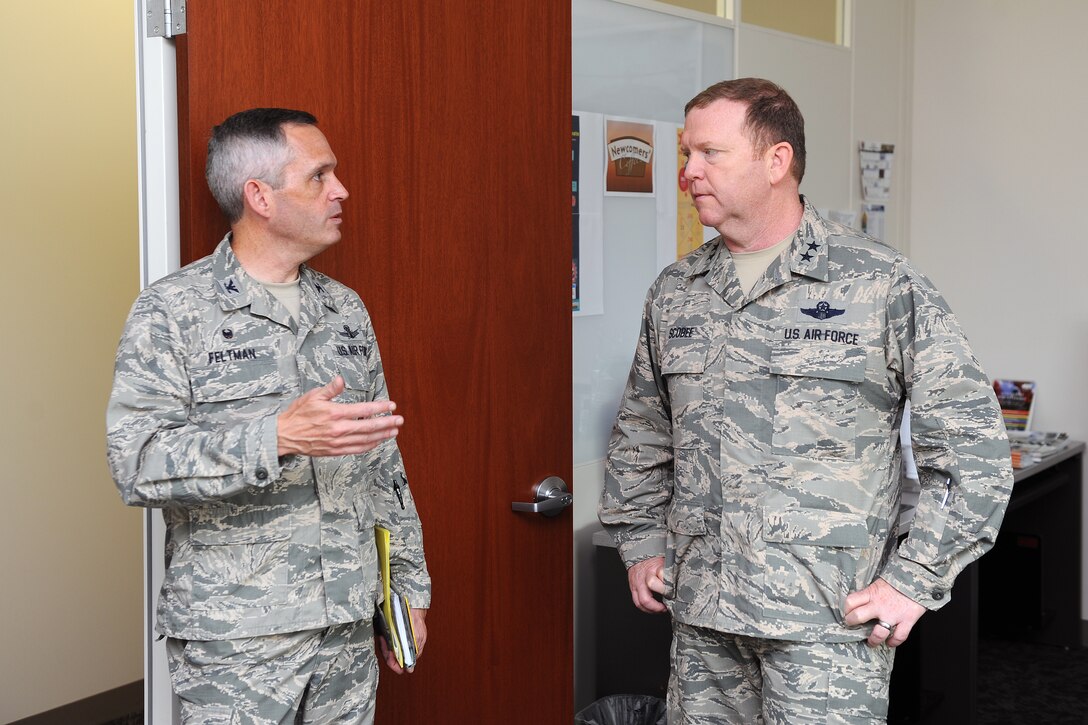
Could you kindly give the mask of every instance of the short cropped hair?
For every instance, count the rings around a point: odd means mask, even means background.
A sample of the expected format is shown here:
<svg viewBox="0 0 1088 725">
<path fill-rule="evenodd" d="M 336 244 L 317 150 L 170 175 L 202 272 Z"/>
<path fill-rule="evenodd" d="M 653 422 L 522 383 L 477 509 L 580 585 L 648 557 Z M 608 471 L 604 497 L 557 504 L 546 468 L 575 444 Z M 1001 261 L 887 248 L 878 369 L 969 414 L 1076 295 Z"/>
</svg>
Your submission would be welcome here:
<svg viewBox="0 0 1088 725">
<path fill-rule="evenodd" d="M 685 116 L 694 108 L 704 108 L 719 100 L 728 100 L 748 104 L 744 126 L 757 154 L 761 155 L 770 147 L 781 142 L 789 143 L 793 150 L 792 174 L 799 184 L 804 176 L 806 159 L 804 119 L 797 105 L 784 89 L 770 81 L 758 78 L 743 78 L 719 82 L 709 87 L 694 97 L 685 107 Z"/>
<path fill-rule="evenodd" d="M 248 179 L 257 179 L 279 189 L 283 183 L 283 172 L 291 157 L 290 150 L 283 127 L 287 124 L 316 125 L 318 121 L 313 115 L 303 111 L 277 108 L 254 108 L 234 114 L 213 128 L 208 144 L 206 167 L 206 177 L 209 188 L 220 208 L 231 224 L 241 219 L 244 208 L 243 188 Z"/>
</svg>

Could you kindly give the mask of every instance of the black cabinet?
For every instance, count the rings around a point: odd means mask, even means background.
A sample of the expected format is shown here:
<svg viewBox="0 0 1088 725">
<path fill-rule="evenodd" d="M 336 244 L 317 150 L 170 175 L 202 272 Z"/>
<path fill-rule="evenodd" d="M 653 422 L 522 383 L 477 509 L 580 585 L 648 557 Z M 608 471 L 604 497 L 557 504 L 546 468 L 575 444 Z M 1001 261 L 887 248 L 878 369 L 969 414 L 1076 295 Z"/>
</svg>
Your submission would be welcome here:
<svg viewBox="0 0 1088 725">
<path fill-rule="evenodd" d="M 637 609 L 631 600 L 625 566 L 603 531 L 593 539 L 599 544 L 594 548 L 597 595 L 598 604 L 595 619 L 597 643 L 596 663 L 596 694 L 598 698 L 616 694 L 642 694 L 665 698 L 670 665 L 671 619 L 668 614 L 647 614 Z"/>
<path fill-rule="evenodd" d="M 958 576 L 949 605 L 923 616 L 908 641 L 898 649 L 892 679 L 889 723 L 970 725 L 976 722 L 979 659 L 978 642 L 979 634 L 1079 648 L 1082 644 L 1081 594 L 1082 466 L 1084 444 L 1077 442 L 1035 466 L 1016 471 L 1016 483 L 994 548 Z"/>
</svg>

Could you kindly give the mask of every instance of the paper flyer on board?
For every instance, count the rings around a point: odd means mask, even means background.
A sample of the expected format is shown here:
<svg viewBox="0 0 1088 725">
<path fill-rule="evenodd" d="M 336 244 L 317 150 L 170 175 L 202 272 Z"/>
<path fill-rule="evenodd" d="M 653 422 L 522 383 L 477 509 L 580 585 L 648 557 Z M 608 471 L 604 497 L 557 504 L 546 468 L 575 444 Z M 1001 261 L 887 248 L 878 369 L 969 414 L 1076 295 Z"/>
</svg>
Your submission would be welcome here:
<svg viewBox="0 0 1088 725">
<path fill-rule="evenodd" d="M 654 196 L 654 123 L 645 121 L 610 117 L 605 119 L 605 159 L 605 194 L 612 195 Z"/>
</svg>

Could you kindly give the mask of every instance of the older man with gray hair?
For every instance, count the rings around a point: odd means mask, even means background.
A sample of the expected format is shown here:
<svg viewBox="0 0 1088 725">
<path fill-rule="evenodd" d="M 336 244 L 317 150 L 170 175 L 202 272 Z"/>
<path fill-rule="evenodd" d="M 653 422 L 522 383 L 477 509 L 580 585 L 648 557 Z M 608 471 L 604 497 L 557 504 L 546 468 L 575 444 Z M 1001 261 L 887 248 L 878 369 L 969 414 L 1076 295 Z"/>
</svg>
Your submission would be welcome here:
<svg viewBox="0 0 1088 725">
<path fill-rule="evenodd" d="M 342 204 L 349 194 L 336 175 L 336 158 L 310 113 L 281 109 L 252 109 L 231 116 L 213 130 L 207 158 L 207 181 L 232 229 L 212 254 L 148 286 L 135 301 L 120 343 L 107 416 L 109 465 L 126 504 L 161 508 L 166 522 L 166 573 L 158 604 L 158 630 L 166 636 L 172 681 L 186 723 L 371 723 L 378 675 L 372 620 L 380 593 L 374 525 L 392 532 L 392 580 L 410 603 L 420 653 L 426 641 L 425 614 L 431 597 L 421 527 L 394 436 L 404 421 L 389 398 L 369 313 L 353 291 L 304 263 L 341 239 Z M 396 658 L 382 646 L 387 665 L 400 673 Z"/>
</svg>

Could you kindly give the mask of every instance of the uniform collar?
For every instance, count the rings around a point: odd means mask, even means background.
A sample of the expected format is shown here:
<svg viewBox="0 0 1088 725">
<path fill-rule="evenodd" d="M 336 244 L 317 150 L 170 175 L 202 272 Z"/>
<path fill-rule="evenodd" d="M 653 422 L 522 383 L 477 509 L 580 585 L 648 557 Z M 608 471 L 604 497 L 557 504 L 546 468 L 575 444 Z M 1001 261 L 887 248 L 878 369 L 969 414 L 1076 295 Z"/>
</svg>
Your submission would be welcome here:
<svg viewBox="0 0 1088 725">
<path fill-rule="evenodd" d="M 337 303 L 327 288 L 328 278 L 304 264 L 300 268 L 300 286 L 304 300 L 309 299 L 316 305 L 322 306 L 334 313 L 340 312 Z"/>
<path fill-rule="evenodd" d="M 829 280 L 828 267 L 828 240 L 831 236 L 823 220 L 806 198 L 801 196 L 804 208 L 803 215 L 788 256 L 788 268 L 792 273 L 805 276 L 825 282 Z"/>
<path fill-rule="evenodd" d="M 254 314 L 266 317 L 282 324 L 289 324 L 289 320 L 283 317 L 282 308 L 259 282 L 246 273 L 235 255 L 231 246 L 232 233 L 228 233 L 218 245 L 212 256 L 212 268 L 215 287 L 221 309 L 230 311 L 249 306 Z M 311 328 L 311 323 L 323 315 L 322 308 L 338 313 L 338 306 L 327 288 L 327 279 L 304 264 L 300 268 L 300 313 L 304 327 Z"/>
<path fill-rule="evenodd" d="M 786 253 L 768 269 L 764 277 L 759 280 L 748 296 L 744 293 L 736 274 L 734 261 L 721 236 L 705 246 L 692 261 L 688 276 L 693 277 L 706 274 L 706 283 L 719 294 L 732 308 L 739 308 L 748 301 L 789 281 L 793 275 L 805 276 L 824 281 L 828 280 L 828 249 L 827 240 L 830 235 L 820 216 L 805 197 L 801 196 L 803 211 L 801 222 Z"/>
<path fill-rule="evenodd" d="M 232 234 L 228 233 L 218 245 L 212 256 L 212 273 L 221 308 L 225 311 L 235 310 L 253 304 L 256 282 L 244 272 L 230 245 Z"/>
</svg>

